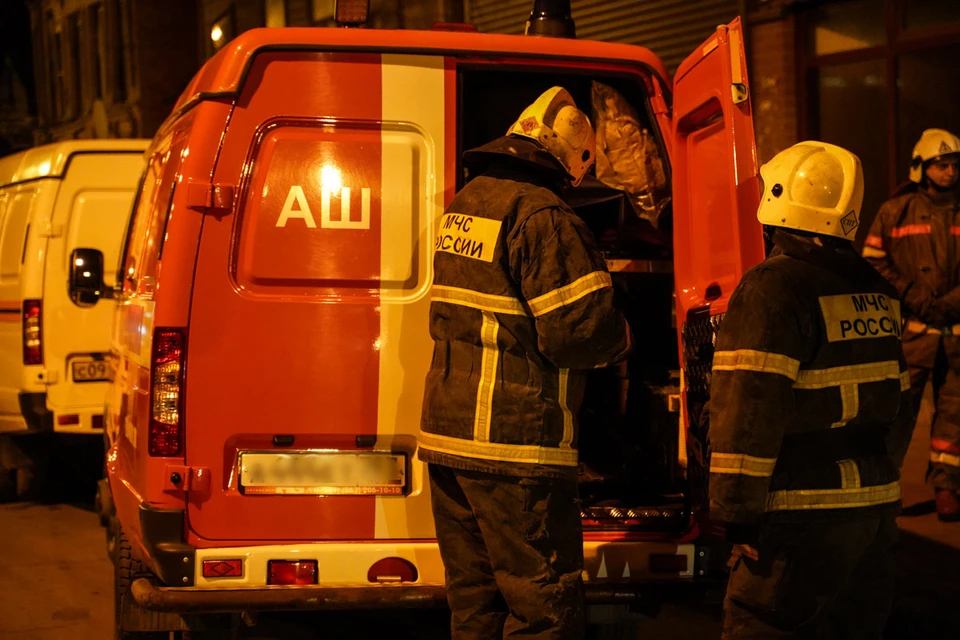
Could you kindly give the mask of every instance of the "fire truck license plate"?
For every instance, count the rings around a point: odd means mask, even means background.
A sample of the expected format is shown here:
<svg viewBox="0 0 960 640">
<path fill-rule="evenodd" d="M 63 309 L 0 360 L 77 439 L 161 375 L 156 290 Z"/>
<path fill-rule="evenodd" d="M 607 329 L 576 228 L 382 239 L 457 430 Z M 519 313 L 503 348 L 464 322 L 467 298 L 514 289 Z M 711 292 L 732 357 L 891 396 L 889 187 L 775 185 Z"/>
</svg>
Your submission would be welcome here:
<svg viewBox="0 0 960 640">
<path fill-rule="evenodd" d="M 71 364 L 73 382 L 92 382 L 105 381 L 109 379 L 110 370 L 109 365 L 106 360 L 96 360 L 91 358 L 75 359 Z"/>
<path fill-rule="evenodd" d="M 240 484 L 242 492 L 249 495 L 402 495 L 405 485 L 406 455 L 397 453 L 317 451 L 313 452 L 240 452 Z"/>
</svg>

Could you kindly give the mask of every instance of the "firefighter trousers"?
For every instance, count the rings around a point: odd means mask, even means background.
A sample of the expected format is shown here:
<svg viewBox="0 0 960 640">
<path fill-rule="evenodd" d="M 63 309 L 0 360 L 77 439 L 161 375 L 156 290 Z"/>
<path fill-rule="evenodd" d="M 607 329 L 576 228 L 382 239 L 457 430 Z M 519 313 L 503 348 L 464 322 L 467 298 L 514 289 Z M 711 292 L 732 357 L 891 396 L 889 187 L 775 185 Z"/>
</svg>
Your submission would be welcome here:
<svg viewBox="0 0 960 640">
<path fill-rule="evenodd" d="M 909 369 L 914 415 L 918 417 L 927 380 L 932 382 L 934 397 L 934 413 L 931 429 L 931 445 L 927 481 L 937 488 L 960 490 L 960 337 L 948 336 L 943 337 L 925 334 L 912 339 L 906 335 L 903 347 Z"/>
<path fill-rule="evenodd" d="M 445 568 L 448 603 L 452 613 L 451 628 L 452 640 L 496 640 L 511 638 L 546 640 L 579 640 L 584 635 L 583 564 L 583 545 L 576 479 L 525 478 L 462 470 L 431 463 L 429 470 L 432 504 L 440 552 Z"/>
<path fill-rule="evenodd" d="M 899 536 L 893 514 L 862 521 L 777 524 L 764 526 L 758 547 L 759 560 L 755 561 L 742 557 L 734 561 L 724 605 L 723 640 L 809 639 L 814 640 L 880 640 L 892 606 L 894 573 L 892 549 Z"/>
</svg>

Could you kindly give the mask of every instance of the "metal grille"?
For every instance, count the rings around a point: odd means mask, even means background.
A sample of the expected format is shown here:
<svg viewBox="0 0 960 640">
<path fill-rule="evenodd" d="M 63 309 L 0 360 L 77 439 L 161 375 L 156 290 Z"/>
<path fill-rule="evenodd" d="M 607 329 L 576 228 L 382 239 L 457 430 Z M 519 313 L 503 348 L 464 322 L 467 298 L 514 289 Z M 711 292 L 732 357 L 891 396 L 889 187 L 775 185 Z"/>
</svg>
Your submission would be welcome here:
<svg viewBox="0 0 960 640">
<path fill-rule="evenodd" d="M 699 45 L 708 38 L 718 25 L 728 23 L 737 16 L 740 10 L 740 0 L 690 0 L 683 2 L 672 0 L 572 0 L 571 5 L 578 38 L 616 42 L 645 46 L 660 57 L 671 72 Z M 483 32 L 511 34 L 522 34 L 533 4 L 532 0 L 466 0 L 466 19 Z"/>
<path fill-rule="evenodd" d="M 712 363 L 716 346 L 717 336 L 724 314 L 710 315 L 710 307 L 702 307 L 691 311 L 682 329 L 683 361 L 688 417 L 688 468 L 689 494 L 692 504 L 703 506 L 708 504 L 708 471 L 709 466 L 708 445 L 709 424 L 705 412 L 710 390 Z"/>
</svg>

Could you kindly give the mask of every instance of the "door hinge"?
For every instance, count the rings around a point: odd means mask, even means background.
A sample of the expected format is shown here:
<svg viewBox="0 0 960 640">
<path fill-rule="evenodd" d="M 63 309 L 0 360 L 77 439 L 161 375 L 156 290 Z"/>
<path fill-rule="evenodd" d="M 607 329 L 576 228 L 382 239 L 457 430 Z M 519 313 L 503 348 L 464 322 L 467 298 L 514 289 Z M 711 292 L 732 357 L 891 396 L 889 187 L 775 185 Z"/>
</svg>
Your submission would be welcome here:
<svg viewBox="0 0 960 640">
<path fill-rule="evenodd" d="M 211 472 L 207 468 L 178 465 L 169 465 L 165 466 L 164 492 L 176 492 L 189 491 L 204 494 L 209 494 L 211 486 Z"/>
<path fill-rule="evenodd" d="M 740 104 L 744 102 L 748 99 L 748 90 L 746 82 L 743 76 L 741 53 L 742 48 L 741 41 L 741 32 L 737 29 L 728 32 L 729 36 L 729 45 L 731 61 L 731 93 L 733 104 Z"/>
<path fill-rule="evenodd" d="M 669 115 L 669 108 L 665 99 L 662 95 L 653 95 L 650 99 L 650 104 L 654 115 Z"/>
<path fill-rule="evenodd" d="M 61 237 L 63 234 L 63 224 L 47 224 L 39 233 L 39 237 L 44 238 L 52 238 Z"/>
<path fill-rule="evenodd" d="M 203 183 L 190 182 L 188 186 L 187 195 L 187 208 L 206 213 L 224 215 L 233 209 L 235 190 L 234 185 Z"/>
</svg>

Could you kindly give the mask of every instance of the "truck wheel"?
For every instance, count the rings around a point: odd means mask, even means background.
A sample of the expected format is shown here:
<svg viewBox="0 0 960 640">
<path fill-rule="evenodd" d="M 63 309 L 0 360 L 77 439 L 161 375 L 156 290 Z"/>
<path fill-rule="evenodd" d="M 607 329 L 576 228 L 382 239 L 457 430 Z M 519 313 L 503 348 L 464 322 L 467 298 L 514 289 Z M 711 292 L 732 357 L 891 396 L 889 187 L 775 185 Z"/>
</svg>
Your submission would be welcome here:
<svg viewBox="0 0 960 640">
<path fill-rule="evenodd" d="M 117 542 L 119 526 L 119 522 L 116 516 L 111 516 L 108 523 L 105 528 L 105 538 L 107 555 L 112 564 L 116 565 L 118 561 L 117 552 Z"/>
<path fill-rule="evenodd" d="M 98 515 L 101 526 L 108 527 L 116 512 L 108 479 L 105 477 L 98 481 L 95 499 L 95 509 Z"/>
<path fill-rule="evenodd" d="M 115 527 L 117 532 L 116 543 L 115 576 L 115 614 L 116 640 L 166 640 L 170 637 L 168 632 L 147 632 L 125 631 L 121 628 L 123 599 L 127 594 L 132 583 L 136 578 L 149 575 L 149 570 L 145 569 L 140 561 L 133 556 L 131 546 L 119 524 Z"/>
</svg>

